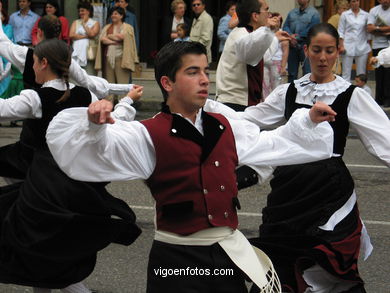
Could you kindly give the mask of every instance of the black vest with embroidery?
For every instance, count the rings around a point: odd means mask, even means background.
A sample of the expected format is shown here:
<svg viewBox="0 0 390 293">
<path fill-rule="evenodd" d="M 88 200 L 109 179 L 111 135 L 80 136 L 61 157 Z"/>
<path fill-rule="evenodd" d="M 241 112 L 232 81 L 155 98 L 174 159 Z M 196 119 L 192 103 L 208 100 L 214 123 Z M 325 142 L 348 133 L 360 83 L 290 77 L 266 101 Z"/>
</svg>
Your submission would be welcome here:
<svg viewBox="0 0 390 293">
<path fill-rule="evenodd" d="M 46 141 L 45 137 L 47 128 L 50 122 L 57 113 L 67 108 L 76 107 L 87 107 L 91 102 L 91 95 L 88 89 L 77 86 L 71 89 L 69 98 L 63 102 L 57 102 L 65 92 L 50 87 L 42 88 L 36 90 L 40 98 L 42 107 L 42 119 L 28 119 L 24 121 L 22 131 L 20 137 L 20 141 L 26 145 L 35 148 L 41 148 L 46 147 Z"/>
<path fill-rule="evenodd" d="M 330 122 L 331 127 L 333 128 L 334 134 L 334 138 L 333 153 L 343 155 L 346 143 L 347 136 L 349 131 L 349 123 L 348 119 L 347 110 L 352 94 L 356 86 L 351 85 L 348 89 L 338 95 L 334 101 L 330 106 L 337 114 L 335 122 Z M 285 104 L 285 113 L 284 115 L 287 121 L 296 109 L 301 108 L 311 108 L 311 106 L 303 104 L 296 103 L 297 90 L 295 87 L 294 83 L 291 83 L 287 90 Z"/>
</svg>

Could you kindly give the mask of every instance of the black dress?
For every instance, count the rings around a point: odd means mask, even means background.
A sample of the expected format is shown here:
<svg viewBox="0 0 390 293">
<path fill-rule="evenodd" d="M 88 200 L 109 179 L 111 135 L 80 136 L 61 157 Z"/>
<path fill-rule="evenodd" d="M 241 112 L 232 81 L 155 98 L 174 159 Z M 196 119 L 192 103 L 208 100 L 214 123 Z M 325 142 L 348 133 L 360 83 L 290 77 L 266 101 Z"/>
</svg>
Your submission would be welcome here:
<svg viewBox="0 0 390 293">
<path fill-rule="evenodd" d="M 356 203 L 351 212 L 340 222 L 336 226 L 332 232 L 318 228 L 327 222 L 331 216 L 348 201 L 354 190 L 354 182 L 342 158 L 349 129 L 347 110 L 350 99 L 355 87 L 351 85 L 346 91 L 340 94 L 330 106 L 338 113 L 336 121 L 330 123 L 334 131 L 334 141 L 333 152 L 341 156 L 310 163 L 277 167 L 274 173 L 274 177 L 270 182 L 272 189 L 267 198 L 267 204 L 263 211 L 263 222 L 259 229 L 259 237 L 251 239 L 251 243 L 264 251 L 271 259 L 280 278 L 282 284 L 287 292 L 303 292 L 306 287 L 301 276 L 303 271 L 316 263 L 333 275 L 345 280 L 355 282 L 359 287 L 363 282 L 358 273 L 357 262 L 359 253 L 362 225 Z M 295 103 L 297 91 L 293 83 L 289 86 L 286 96 L 285 118 L 288 120 L 296 109 L 309 106 Z"/>
<path fill-rule="evenodd" d="M 71 96 L 66 102 L 56 103 L 64 92 L 51 88 L 42 88 L 37 91 L 42 101 L 42 119 L 27 119 L 24 124 L 21 139 L 34 147 L 34 154 L 24 182 L 0 188 L 0 282 L 47 288 L 63 288 L 85 279 L 94 269 L 97 252 L 107 246 L 112 242 L 129 245 L 138 237 L 141 231 L 135 224 L 135 214 L 125 202 L 110 195 L 105 188 L 106 183 L 90 183 L 73 180 L 60 170 L 47 147 L 45 137 L 47 127 L 52 118 L 62 109 L 78 106 L 86 106 L 92 101 L 89 91 L 80 87 L 76 87 L 71 90 Z"/>
</svg>

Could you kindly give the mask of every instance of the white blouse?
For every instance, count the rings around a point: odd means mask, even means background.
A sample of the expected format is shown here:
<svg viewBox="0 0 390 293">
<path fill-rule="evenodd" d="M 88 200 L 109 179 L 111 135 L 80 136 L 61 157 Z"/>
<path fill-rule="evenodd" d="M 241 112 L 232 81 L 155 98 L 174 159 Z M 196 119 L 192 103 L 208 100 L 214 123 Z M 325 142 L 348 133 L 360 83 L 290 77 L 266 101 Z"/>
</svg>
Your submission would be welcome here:
<svg viewBox="0 0 390 293">
<path fill-rule="evenodd" d="M 33 90 L 24 90 L 19 93 L 21 94 L 8 99 L 0 99 L 0 121 L 6 121 L 20 119 L 26 119 L 30 118 L 34 119 L 38 119 L 42 118 L 42 107 L 41 100 L 37 92 Z M 113 113 L 113 117 L 117 119 L 125 120 L 129 121 L 134 119 L 136 110 L 131 106 L 133 102 L 131 98 L 125 97 L 117 104 Z M 62 91 L 66 90 L 66 86 L 62 79 L 57 79 L 46 82 L 41 87 L 50 87 Z M 97 101 L 97 97 L 91 92 L 92 102 Z M 72 88 L 76 85 L 70 84 L 70 88 Z"/>
<path fill-rule="evenodd" d="M 338 28 L 338 32 L 340 36 L 340 38 L 344 40 L 344 45 L 346 52 L 346 56 L 360 56 L 366 54 L 368 54 L 371 50 L 370 46 L 368 42 L 369 35 L 366 30 L 369 15 L 365 10 L 360 9 L 357 15 L 350 9 L 341 14 Z"/>
<path fill-rule="evenodd" d="M 362 88 L 356 88 L 353 93 L 349 104 L 347 110 L 348 117 L 350 125 L 357 133 L 359 138 L 367 150 L 385 164 L 390 167 L 390 121 L 384 112 L 372 98 Z M 208 101 L 204 109 L 208 111 L 221 113 L 228 117 L 236 119 L 244 119 L 256 124 L 262 129 L 272 129 L 285 123 L 284 113 L 285 111 L 285 100 L 286 94 L 289 84 L 283 84 L 275 89 L 267 98 L 264 102 L 257 105 L 249 107 L 243 112 L 236 112 L 225 106 L 214 101 Z M 321 84 L 317 84 L 310 81 L 310 73 L 300 79 L 294 81 L 297 92 L 296 102 L 302 104 L 312 106 L 315 101 L 320 101 L 329 105 L 333 103 L 337 96 L 349 87 L 350 83 L 338 76 L 332 82 Z"/>
<path fill-rule="evenodd" d="M 86 109 L 80 108 L 71 108 L 60 112 L 51 122 L 47 131 L 46 139 L 53 156 L 62 170 L 70 177 L 78 180 L 94 182 L 99 181 L 116 181 L 140 179 L 147 179 L 154 171 L 156 159 L 153 142 L 146 128 L 138 121 L 129 122 L 117 121 L 113 124 L 98 125 L 88 121 Z M 242 120 L 228 119 L 233 131 L 240 165 L 249 165 L 257 171 L 263 166 L 273 166 L 302 163 L 330 157 L 333 145 L 333 132 L 328 123 L 322 123 L 317 126 L 310 120 L 307 109 L 300 109 L 292 117 L 287 124 L 273 131 L 264 131 L 260 133 L 257 126 L 249 122 Z M 194 124 L 188 120 L 199 132 L 203 134 L 201 111 L 199 111 Z M 67 145 L 67 152 L 62 151 L 65 144 Z"/>
</svg>

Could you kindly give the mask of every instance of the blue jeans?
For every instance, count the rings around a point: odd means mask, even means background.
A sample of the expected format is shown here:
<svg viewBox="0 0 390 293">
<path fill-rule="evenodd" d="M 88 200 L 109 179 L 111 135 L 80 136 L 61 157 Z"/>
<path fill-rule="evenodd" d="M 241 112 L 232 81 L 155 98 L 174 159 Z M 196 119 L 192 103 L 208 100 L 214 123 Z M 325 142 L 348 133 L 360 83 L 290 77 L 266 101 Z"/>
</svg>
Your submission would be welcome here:
<svg viewBox="0 0 390 293">
<path fill-rule="evenodd" d="M 288 81 L 289 83 L 298 78 L 298 72 L 300 63 L 302 63 L 302 67 L 303 75 L 307 74 L 307 73 L 311 72 L 309 59 L 306 58 L 304 52 L 303 47 L 304 43 L 298 43 L 296 47 L 294 47 L 290 46 L 289 50 L 288 63 Z"/>
</svg>

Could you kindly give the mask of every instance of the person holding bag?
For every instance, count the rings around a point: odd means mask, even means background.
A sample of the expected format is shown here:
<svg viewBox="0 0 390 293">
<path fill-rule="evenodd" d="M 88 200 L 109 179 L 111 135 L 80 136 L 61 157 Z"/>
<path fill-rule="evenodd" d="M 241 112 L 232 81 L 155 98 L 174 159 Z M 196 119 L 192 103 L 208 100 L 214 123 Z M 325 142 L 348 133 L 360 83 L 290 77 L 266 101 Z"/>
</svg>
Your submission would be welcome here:
<svg viewBox="0 0 390 293">
<path fill-rule="evenodd" d="M 99 34 L 100 28 L 99 22 L 92 19 L 93 15 L 93 6 L 88 2 L 82 2 L 77 6 L 79 14 L 79 19 L 74 21 L 71 26 L 69 36 L 73 43 L 73 48 L 72 59 L 73 59 L 90 74 L 95 75 L 96 73 L 93 67 L 93 61 L 96 57 L 96 53 L 94 53 L 95 42 L 95 37 Z"/>
</svg>

